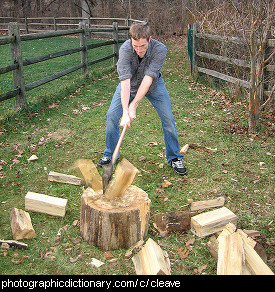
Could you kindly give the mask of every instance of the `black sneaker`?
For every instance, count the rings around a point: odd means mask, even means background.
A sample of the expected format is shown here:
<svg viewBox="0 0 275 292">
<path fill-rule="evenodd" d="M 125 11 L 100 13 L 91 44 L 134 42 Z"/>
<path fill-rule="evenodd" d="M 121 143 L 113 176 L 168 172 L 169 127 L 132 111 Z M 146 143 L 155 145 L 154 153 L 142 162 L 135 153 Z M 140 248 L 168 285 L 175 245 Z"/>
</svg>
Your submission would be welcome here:
<svg viewBox="0 0 275 292">
<path fill-rule="evenodd" d="M 110 163 L 111 163 L 111 158 L 105 157 L 104 157 L 100 159 L 97 165 L 100 167 L 101 167 Z"/>
<path fill-rule="evenodd" d="M 187 171 L 183 163 L 183 160 L 179 158 L 174 158 L 176 159 L 172 159 L 169 164 L 176 172 L 177 174 L 182 175 L 186 175 Z"/>
</svg>

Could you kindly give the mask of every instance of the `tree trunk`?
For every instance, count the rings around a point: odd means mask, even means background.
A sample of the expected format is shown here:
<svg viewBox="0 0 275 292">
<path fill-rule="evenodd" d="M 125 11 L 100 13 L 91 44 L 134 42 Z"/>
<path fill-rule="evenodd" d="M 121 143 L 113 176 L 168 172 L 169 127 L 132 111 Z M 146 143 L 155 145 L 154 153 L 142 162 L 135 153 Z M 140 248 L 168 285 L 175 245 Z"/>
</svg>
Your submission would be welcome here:
<svg viewBox="0 0 275 292">
<path fill-rule="evenodd" d="M 86 189 L 83 194 L 81 200 L 81 208 L 80 231 L 81 235 L 87 242 L 104 250 L 110 250 L 124 248 L 128 248 L 134 245 L 140 240 L 144 239 L 147 234 L 150 214 L 150 206 L 151 202 L 146 192 L 135 186 L 131 185 L 120 198 L 110 199 L 107 198 L 99 192 L 95 192 L 90 188 Z"/>
</svg>

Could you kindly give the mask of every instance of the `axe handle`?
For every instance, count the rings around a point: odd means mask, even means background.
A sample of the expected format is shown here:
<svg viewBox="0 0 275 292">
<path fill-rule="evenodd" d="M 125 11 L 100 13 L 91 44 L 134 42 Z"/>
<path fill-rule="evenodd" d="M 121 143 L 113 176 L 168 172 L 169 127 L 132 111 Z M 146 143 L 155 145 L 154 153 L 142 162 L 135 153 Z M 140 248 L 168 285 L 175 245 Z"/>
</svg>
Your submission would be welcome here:
<svg viewBox="0 0 275 292">
<path fill-rule="evenodd" d="M 115 149 L 113 153 L 112 160 L 112 161 L 113 166 L 117 158 L 121 144 L 125 134 L 127 127 L 127 125 L 125 124 L 119 139 Z"/>
</svg>

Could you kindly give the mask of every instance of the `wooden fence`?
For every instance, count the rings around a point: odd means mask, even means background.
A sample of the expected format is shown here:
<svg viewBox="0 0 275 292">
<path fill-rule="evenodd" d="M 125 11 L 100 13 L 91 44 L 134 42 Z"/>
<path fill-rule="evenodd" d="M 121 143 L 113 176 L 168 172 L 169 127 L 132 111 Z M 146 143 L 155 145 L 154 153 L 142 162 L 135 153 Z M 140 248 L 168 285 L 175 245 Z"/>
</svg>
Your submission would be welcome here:
<svg viewBox="0 0 275 292">
<path fill-rule="evenodd" d="M 246 89 L 250 89 L 250 80 L 245 80 L 225 74 L 224 72 L 220 72 L 206 68 L 201 65 L 200 58 L 205 58 L 209 60 L 221 62 L 234 66 L 250 69 L 250 61 L 245 60 L 241 59 L 231 58 L 207 52 L 201 51 L 200 44 L 200 39 L 208 40 L 214 42 L 220 42 L 230 44 L 244 45 L 244 40 L 236 37 L 227 37 L 218 35 L 214 35 L 205 33 L 200 33 L 200 27 L 198 23 L 196 23 L 188 26 L 188 52 L 190 60 L 191 66 L 191 73 L 194 75 L 196 72 L 205 74 L 231 83 L 238 84 Z M 272 93 L 269 89 L 273 86 L 270 84 L 264 84 L 263 88 L 267 89 L 263 93 L 268 96 Z M 271 75 L 275 70 L 275 65 L 266 65 L 266 71 Z M 273 49 L 275 46 L 275 39 L 268 39 L 268 49 Z"/>
<path fill-rule="evenodd" d="M 111 28 L 88 28 L 86 24 L 82 22 L 77 29 L 54 31 L 20 35 L 19 25 L 16 23 L 10 23 L 8 29 L 10 36 L 0 37 L 0 45 L 10 44 L 11 52 L 11 65 L 0 68 L 0 74 L 2 74 L 13 71 L 13 77 L 14 89 L 0 95 L 0 102 L 11 98 L 15 97 L 15 107 L 27 107 L 26 92 L 44 84 L 59 78 L 82 68 L 82 74 L 86 73 L 89 66 L 108 59 L 112 58 L 115 65 L 118 59 L 119 43 L 121 43 L 125 40 L 119 40 L 118 36 L 120 31 L 129 31 L 129 26 L 118 26 L 117 22 L 113 23 Z M 51 38 L 61 36 L 76 35 L 74 34 L 79 34 L 80 43 L 79 47 L 50 54 L 23 60 L 22 57 L 21 46 L 21 42 L 46 38 Z M 70 68 L 68 68 L 62 71 L 33 82 L 29 84 L 25 84 L 23 67 L 29 65 L 64 56 L 81 52 L 81 63 Z M 109 45 L 113 45 L 113 53 L 96 60 L 88 60 L 88 50 L 97 48 Z M 94 32 L 107 32 L 112 34 L 112 39 L 93 44 L 87 44 L 87 35 Z"/>
<path fill-rule="evenodd" d="M 129 26 L 133 23 L 145 22 L 144 21 L 128 18 L 110 18 L 88 17 L 87 18 L 81 17 L 23 17 L 25 18 L 0 17 L 0 32 L 4 33 L 8 32 L 8 26 L 10 22 L 17 22 L 21 33 L 40 32 L 45 31 L 74 29 L 78 28 L 80 22 L 84 22 L 88 28 L 112 28 L 113 22 L 117 22 L 119 26 Z M 99 35 L 106 34 L 110 34 L 110 32 L 93 31 L 94 34 Z"/>
</svg>

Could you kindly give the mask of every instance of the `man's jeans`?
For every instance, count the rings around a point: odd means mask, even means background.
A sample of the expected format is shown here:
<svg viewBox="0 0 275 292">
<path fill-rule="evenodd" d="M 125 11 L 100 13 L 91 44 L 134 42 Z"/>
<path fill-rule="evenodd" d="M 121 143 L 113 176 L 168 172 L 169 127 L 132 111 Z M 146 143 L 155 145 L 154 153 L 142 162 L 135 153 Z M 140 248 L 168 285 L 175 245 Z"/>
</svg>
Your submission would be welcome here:
<svg viewBox="0 0 275 292">
<path fill-rule="evenodd" d="M 158 80 L 156 88 L 151 93 L 146 95 L 148 99 L 152 104 L 156 110 L 161 120 L 162 128 L 164 136 L 164 140 L 166 149 L 166 158 L 168 163 L 175 158 L 183 158 L 183 155 L 179 153 L 179 149 L 180 149 L 178 140 L 177 131 L 174 118 L 171 107 L 171 101 L 162 77 L 160 76 Z M 104 156 L 111 158 L 119 138 L 119 121 L 122 115 L 122 109 L 120 92 L 121 90 L 121 85 L 119 84 L 116 89 L 110 106 L 106 116 L 107 120 L 106 133 L 106 140 L 105 138 L 106 148 L 103 155 Z M 130 102 L 135 98 L 131 96 L 130 98 Z"/>
</svg>

